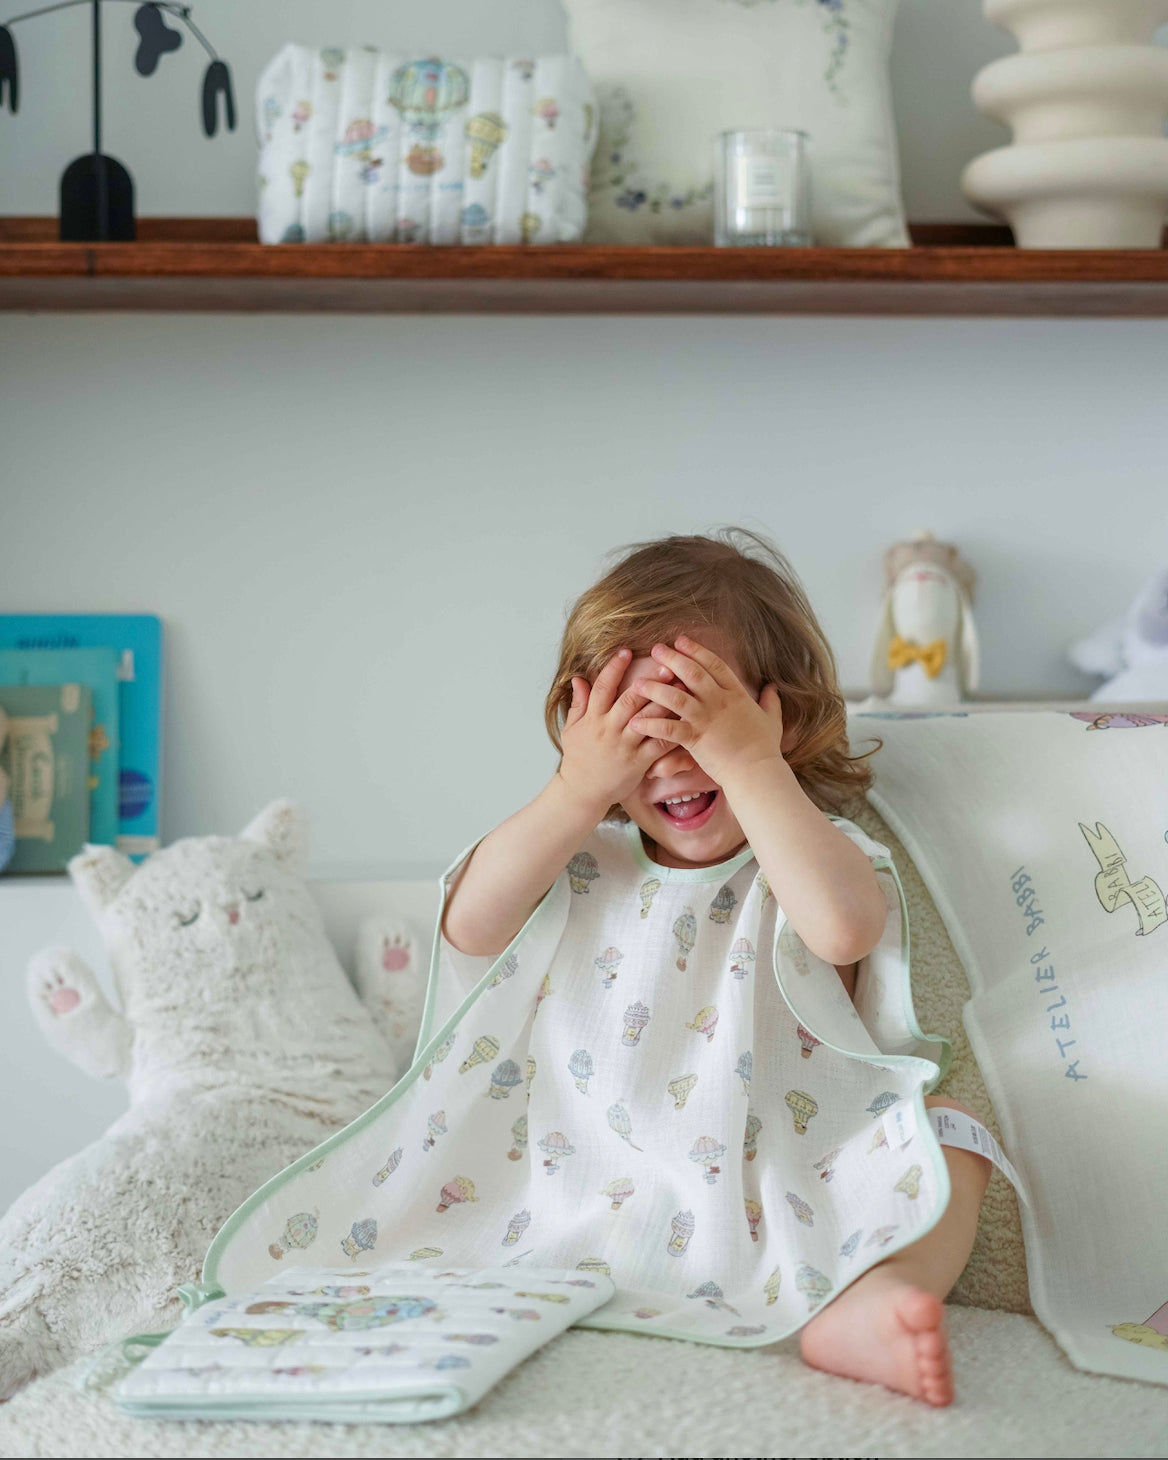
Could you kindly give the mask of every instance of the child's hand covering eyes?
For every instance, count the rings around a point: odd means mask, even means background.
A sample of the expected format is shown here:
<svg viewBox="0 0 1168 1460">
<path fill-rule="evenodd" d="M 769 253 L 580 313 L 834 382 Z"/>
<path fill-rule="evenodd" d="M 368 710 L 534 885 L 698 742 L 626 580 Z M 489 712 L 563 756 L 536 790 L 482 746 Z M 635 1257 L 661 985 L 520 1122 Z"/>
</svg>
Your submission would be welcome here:
<svg viewBox="0 0 1168 1460">
<path fill-rule="evenodd" d="M 778 690 L 772 682 L 764 686 L 757 702 L 723 659 L 690 638 L 681 635 L 673 649 L 663 644 L 654 645 L 650 654 L 681 683 L 659 683 L 639 678 L 630 688 L 677 714 L 677 720 L 634 714 L 628 722 L 630 729 L 653 733 L 670 746 L 683 745 L 702 770 L 721 786 L 736 772 L 757 761 L 783 758 L 784 742 L 782 707 Z"/>
<path fill-rule="evenodd" d="M 672 748 L 671 743 L 651 735 L 650 730 L 670 722 L 654 717 L 633 728 L 629 722 L 649 701 L 649 696 L 632 686 L 617 698 L 616 693 L 631 657 L 627 648 L 613 654 L 592 685 L 583 677 L 572 678 L 573 698 L 562 733 L 563 757 L 557 774 L 583 803 L 597 809 L 598 818 L 612 805 L 623 801 L 640 783 L 649 767 Z"/>
</svg>

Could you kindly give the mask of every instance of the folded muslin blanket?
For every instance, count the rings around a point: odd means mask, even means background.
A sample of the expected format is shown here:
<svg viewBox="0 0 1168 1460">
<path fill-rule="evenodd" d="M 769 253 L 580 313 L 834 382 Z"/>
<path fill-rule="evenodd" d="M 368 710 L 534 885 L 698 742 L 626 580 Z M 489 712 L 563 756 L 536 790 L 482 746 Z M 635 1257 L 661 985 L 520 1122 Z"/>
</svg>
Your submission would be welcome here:
<svg viewBox="0 0 1168 1460">
<path fill-rule="evenodd" d="M 211 1301 L 194 1309 L 113 1391 L 117 1406 L 137 1416 L 155 1418 L 274 1418 L 402 1422 L 443 1418 L 470 1407 L 514 1365 L 611 1296 L 614 1286 L 607 1277 L 553 1269 L 453 1269 L 428 1272 L 409 1260 L 368 1269 L 298 1268 L 279 1272 L 252 1292 Z"/>
<path fill-rule="evenodd" d="M 209 1249 L 202 1282 L 230 1294 L 251 1291 L 280 1265 L 349 1259 L 355 1268 L 410 1258 L 426 1266 L 488 1266 L 510 1251 L 518 1261 L 613 1277 L 613 1298 L 581 1323 L 730 1346 L 754 1346 L 785 1337 L 863 1272 L 931 1229 L 950 1200 L 947 1164 L 921 1098 L 949 1064 L 946 1041 L 921 1033 L 911 1007 L 904 897 L 888 852 L 851 822 L 835 820 L 871 859 L 888 908 L 884 935 L 859 967 L 854 1004 L 833 967 L 815 956 L 790 927 L 750 849 L 714 867 L 680 870 L 651 862 L 634 823 L 601 822 L 499 958 L 457 957 L 442 937 L 439 908 L 426 1007 L 414 1065 L 381 1102 L 258 1190 L 227 1222 Z M 443 875 L 443 901 L 471 850 Z"/>
<path fill-rule="evenodd" d="M 580 239 L 584 229 L 590 158 L 597 140 L 596 106 L 581 62 L 569 55 L 448 60 L 388 54 L 372 47 L 312 49 L 289 42 L 266 66 L 256 86 L 256 125 L 259 142 L 257 230 L 261 243 L 372 242 L 451 244 L 554 243 Z"/>
</svg>

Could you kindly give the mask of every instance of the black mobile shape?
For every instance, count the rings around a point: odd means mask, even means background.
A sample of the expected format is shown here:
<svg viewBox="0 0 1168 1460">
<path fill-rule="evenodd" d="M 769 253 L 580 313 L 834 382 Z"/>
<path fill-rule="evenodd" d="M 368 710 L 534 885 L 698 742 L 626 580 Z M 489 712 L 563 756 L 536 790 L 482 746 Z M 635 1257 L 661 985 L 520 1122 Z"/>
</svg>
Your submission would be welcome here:
<svg viewBox="0 0 1168 1460">
<path fill-rule="evenodd" d="M 141 5 L 134 17 L 134 25 L 140 37 L 140 42 L 135 55 L 135 66 L 140 75 L 149 76 L 153 74 L 162 55 L 178 49 L 183 41 L 182 34 L 167 27 L 156 4 L 147 3 Z"/>
<path fill-rule="evenodd" d="M 132 177 L 123 165 L 101 151 L 101 5 L 114 0 L 62 0 L 12 18 L 0 27 L 0 108 L 6 95 L 10 113 L 16 115 L 19 99 L 19 68 L 17 52 L 9 25 L 83 3 L 92 7 L 93 85 L 93 152 L 73 160 L 62 175 L 60 187 L 60 239 L 71 241 L 127 241 L 136 238 Z M 204 75 L 201 99 L 201 118 L 205 134 L 211 138 L 218 130 L 218 100 L 222 97 L 226 130 L 236 129 L 236 111 L 229 68 L 190 19 L 190 6 L 174 0 L 127 0 L 138 5 L 133 21 L 140 40 L 135 55 L 135 67 L 142 76 L 153 75 L 162 56 L 180 48 L 183 38 L 180 32 L 168 29 L 161 12 L 179 18 L 211 57 Z"/>
</svg>

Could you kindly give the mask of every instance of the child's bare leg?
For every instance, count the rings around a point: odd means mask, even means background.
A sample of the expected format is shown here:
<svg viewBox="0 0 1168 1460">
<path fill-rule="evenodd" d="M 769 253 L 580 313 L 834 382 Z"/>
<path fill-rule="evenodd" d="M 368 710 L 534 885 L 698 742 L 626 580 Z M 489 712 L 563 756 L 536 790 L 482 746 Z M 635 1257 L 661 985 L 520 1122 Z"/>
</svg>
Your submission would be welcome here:
<svg viewBox="0 0 1168 1460">
<path fill-rule="evenodd" d="M 807 1363 L 839 1375 L 879 1383 L 939 1406 L 950 1404 L 954 1394 L 941 1300 L 948 1294 L 967 1262 L 976 1234 L 979 1209 L 992 1167 L 986 1158 L 957 1148 L 943 1147 L 951 1183 L 951 1200 L 937 1225 L 922 1238 L 870 1269 L 810 1320 L 800 1333 L 801 1354 Z M 957 1102 L 926 1096 L 925 1106 L 942 1104 L 965 1111 Z"/>
</svg>

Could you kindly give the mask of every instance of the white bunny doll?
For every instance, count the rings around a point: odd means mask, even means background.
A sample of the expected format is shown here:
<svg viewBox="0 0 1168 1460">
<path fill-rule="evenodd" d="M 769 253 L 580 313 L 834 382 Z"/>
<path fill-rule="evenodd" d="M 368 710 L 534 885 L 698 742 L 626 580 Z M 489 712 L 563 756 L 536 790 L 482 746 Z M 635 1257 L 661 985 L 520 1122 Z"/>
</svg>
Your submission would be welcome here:
<svg viewBox="0 0 1168 1460">
<path fill-rule="evenodd" d="M 918 530 L 911 540 L 894 544 L 884 556 L 886 588 L 871 665 L 872 700 L 898 705 L 939 705 L 958 702 L 976 690 L 979 682 L 979 647 L 971 608 L 975 575 L 954 546 L 938 542 L 930 531 Z"/>
<path fill-rule="evenodd" d="M 1109 676 L 1090 696 L 1091 700 L 1111 702 L 1168 700 L 1168 567 L 1162 566 L 1149 577 L 1123 616 L 1073 644 L 1067 652 L 1071 662 L 1084 672 Z"/>
</svg>

